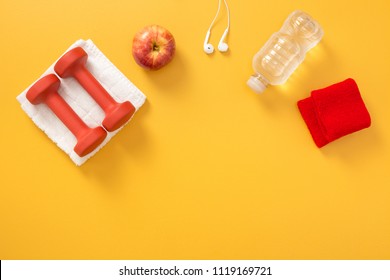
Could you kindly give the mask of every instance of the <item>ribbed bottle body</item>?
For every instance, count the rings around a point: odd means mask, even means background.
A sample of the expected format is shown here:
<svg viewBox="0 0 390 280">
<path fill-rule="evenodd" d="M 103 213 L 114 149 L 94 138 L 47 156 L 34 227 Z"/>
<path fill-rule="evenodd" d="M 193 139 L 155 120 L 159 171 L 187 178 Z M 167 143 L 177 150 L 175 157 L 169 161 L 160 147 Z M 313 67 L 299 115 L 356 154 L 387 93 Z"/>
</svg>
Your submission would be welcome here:
<svg viewBox="0 0 390 280">
<path fill-rule="evenodd" d="M 255 72 L 249 79 L 247 83 L 253 90 L 259 93 L 263 91 L 268 84 L 275 85 L 284 84 L 287 80 L 304 59 L 307 52 L 316 45 L 322 39 L 323 33 L 322 29 L 318 23 L 309 15 L 301 11 L 294 11 L 286 20 L 280 30 L 272 35 L 262 48 L 254 55 L 252 64 Z"/>
</svg>

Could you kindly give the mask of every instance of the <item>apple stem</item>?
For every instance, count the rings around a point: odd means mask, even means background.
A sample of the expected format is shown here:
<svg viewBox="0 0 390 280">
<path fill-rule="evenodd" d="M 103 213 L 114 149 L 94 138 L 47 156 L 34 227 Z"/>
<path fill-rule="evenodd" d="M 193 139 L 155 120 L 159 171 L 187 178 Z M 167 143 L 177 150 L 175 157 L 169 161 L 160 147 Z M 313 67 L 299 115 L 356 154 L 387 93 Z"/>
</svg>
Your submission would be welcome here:
<svg viewBox="0 0 390 280">
<path fill-rule="evenodd" d="M 153 51 L 159 51 L 159 47 L 156 42 L 153 42 L 153 48 L 152 46 Z"/>
</svg>

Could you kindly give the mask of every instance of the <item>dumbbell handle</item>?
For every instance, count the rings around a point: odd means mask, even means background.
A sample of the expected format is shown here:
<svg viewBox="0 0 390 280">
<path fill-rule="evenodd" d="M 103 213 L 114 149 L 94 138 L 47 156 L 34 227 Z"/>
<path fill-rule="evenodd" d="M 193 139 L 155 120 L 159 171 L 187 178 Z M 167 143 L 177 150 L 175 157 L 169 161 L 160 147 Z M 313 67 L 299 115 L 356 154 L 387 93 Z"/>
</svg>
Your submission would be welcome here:
<svg viewBox="0 0 390 280">
<path fill-rule="evenodd" d="M 90 72 L 90 71 L 83 66 L 82 66 L 74 72 L 74 76 L 76 79 L 83 87 L 92 97 L 99 105 L 106 113 L 111 106 L 117 104 L 117 103 L 111 96 L 96 79 Z"/>
<path fill-rule="evenodd" d="M 84 131 L 90 129 L 84 122 L 74 111 L 62 97 L 57 92 L 53 92 L 45 97 L 45 102 L 47 105 L 54 113 L 66 126 L 73 134 L 77 138 Z"/>
</svg>

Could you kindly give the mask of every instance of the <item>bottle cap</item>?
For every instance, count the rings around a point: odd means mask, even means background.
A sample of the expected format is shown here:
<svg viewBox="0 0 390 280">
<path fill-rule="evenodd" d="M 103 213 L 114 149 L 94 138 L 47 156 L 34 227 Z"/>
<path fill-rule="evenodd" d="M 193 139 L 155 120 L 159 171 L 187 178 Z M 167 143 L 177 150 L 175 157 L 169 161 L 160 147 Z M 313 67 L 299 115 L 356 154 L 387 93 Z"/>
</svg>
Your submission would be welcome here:
<svg viewBox="0 0 390 280">
<path fill-rule="evenodd" d="M 263 92 L 266 89 L 267 85 L 261 80 L 254 76 L 252 76 L 248 79 L 247 84 L 253 91 L 254 91 L 259 94 Z"/>
</svg>

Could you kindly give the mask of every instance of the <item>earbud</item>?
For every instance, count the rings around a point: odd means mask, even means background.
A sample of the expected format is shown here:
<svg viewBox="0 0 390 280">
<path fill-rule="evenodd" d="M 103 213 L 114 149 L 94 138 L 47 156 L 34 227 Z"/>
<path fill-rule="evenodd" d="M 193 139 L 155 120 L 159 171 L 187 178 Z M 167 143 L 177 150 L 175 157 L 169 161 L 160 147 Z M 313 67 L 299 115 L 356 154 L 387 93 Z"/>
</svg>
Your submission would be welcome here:
<svg viewBox="0 0 390 280">
<path fill-rule="evenodd" d="M 210 36 L 211 33 L 210 30 L 208 30 L 206 36 L 204 43 L 204 51 L 206 54 L 210 54 L 214 52 L 214 46 L 213 48 L 212 44 L 208 43 Z"/>
<path fill-rule="evenodd" d="M 210 33 L 211 35 L 211 30 L 219 13 L 221 5 L 222 0 L 218 0 L 218 9 L 216 14 L 207 32 L 206 37 L 204 43 L 204 52 L 208 54 L 210 54 L 214 52 L 214 47 L 209 43 Z M 227 43 L 224 42 L 229 31 L 230 25 L 230 13 L 228 5 L 226 0 L 223 0 L 225 4 L 227 10 L 228 20 L 228 25 L 223 34 L 220 40 L 218 45 L 218 49 L 220 52 L 224 52 L 228 51 L 229 47 L 228 47 Z"/>
<path fill-rule="evenodd" d="M 229 30 L 228 31 L 228 27 L 224 32 L 219 42 L 218 46 L 218 50 L 221 52 L 226 52 L 228 51 L 228 47 L 227 43 L 224 42 L 225 39 L 227 35 Z"/>
</svg>

